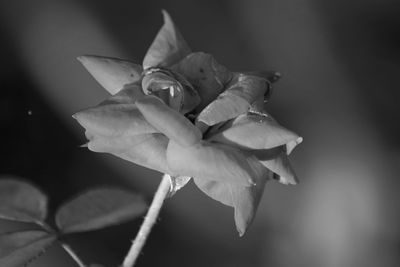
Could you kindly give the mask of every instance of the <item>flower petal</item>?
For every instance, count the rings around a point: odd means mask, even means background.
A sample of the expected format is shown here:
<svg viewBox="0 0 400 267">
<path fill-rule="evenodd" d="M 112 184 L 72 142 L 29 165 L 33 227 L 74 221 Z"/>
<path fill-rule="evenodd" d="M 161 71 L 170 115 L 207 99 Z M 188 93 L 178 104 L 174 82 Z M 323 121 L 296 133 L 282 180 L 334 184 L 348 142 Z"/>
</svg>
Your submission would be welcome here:
<svg viewBox="0 0 400 267">
<path fill-rule="evenodd" d="M 137 107 L 142 113 L 145 119 L 158 130 L 163 133 L 169 138 L 177 142 L 181 145 L 185 146 L 189 146 L 193 145 L 197 143 L 202 139 L 202 135 L 198 128 L 194 126 L 191 122 L 178 112 L 170 108 L 158 98 L 154 96 L 148 95 L 150 96 L 145 96 L 137 101 L 136 102 Z"/>
<path fill-rule="evenodd" d="M 222 203 L 223 204 L 227 206 L 234 207 L 233 197 L 232 196 L 230 188 L 231 183 L 222 182 L 204 179 L 205 178 L 198 178 L 194 177 L 193 180 L 194 182 L 201 191 L 211 198 Z M 253 187 L 245 186 L 241 186 L 245 189 L 250 189 Z"/>
<path fill-rule="evenodd" d="M 240 236 L 242 236 L 251 223 L 254 217 L 263 192 L 267 180 L 272 178 L 272 173 L 264 168 L 259 168 L 260 171 L 254 179 L 256 182 L 256 186 L 246 187 L 236 184 L 211 181 L 195 177 L 194 180 L 195 184 L 208 196 L 228 206 L 234 207 L 235 213 L 235 224 Z"/>
<path fill-rule="evenodd" d="M 249 186 L 254 184 L 253 178 L 260 165 L 258 161 L 255 157 L 246 157 L 240 150 L 227 146 L 203 141 L 195 145 L 188 147 L 182 146 L 171 140 L 169 143 L 167 151 L 167 161 L 170 169 L 175 173 L 186 176 L 195 177 L 200 177 L 209 180 L 221 181 L 229 183 L 235 183 L 240 184 L 243 186 Z"/>
<path fill-rule="evenodd" d="M 197 92 L 189 82 L 181 75 L 177 73 L 170 70 L 161 69 L 157 68 L 152 68 L 144 76 L 142 81 L 142 85 L 144 93 L 148 95 L 152 94 L 157 96 L 163 100 L 167 105 L 173 109 L 178 111 L 183 114 L 184 114 L 194 109 L 200 102 L 200 98 Z"/>
<path fill-rule="evenodd" d="M 142 68 L 140 65 L 129 61 L 114 58 L 90 55 L 77 57 L 78 59 L 89 72 L 109 93 L 113 95 L 119 92 L 125 85 L 133 83 L 139 82 L 141 78 Z"/>
<path fill-rule="evenodd" d="M 251 151 L 260 161 L 264 166 L 273 172 L 278 176 L 278 181 L 283 184 L 288 185 L 288 184 L 295 185 L 299 182 L 297 177 L 290 163 L 288 156 L 286 155 L 285 146 L 276 147 L 271 149 L 253 150 Z"/>
<path fill-rule="evenodd" d="M 184 94 L 182 86 L 173 78 L 164 73 L 160 72 L 155 72 L 144 76 L 142 83 L 143 91 L 148 95 L 152 94 L 163 100 L 165 104 L 174 110 L 179 111 L 181 110 L 183 106 Z"/>
<path fill-rule="evenodd" d="M 266 149 L 283 145 L 299 139 L 298 135 L 281 126 L 270 116 L 266 114 L 263 115 L 250 112 L 239 116 L 234 120 L 226 125 L 224 129 L 210 137 L 209 140 L 248 149 Z"/>
<path fill-rule="evenodd" d="M 195 108 L 201 103 L 201 99 L 198 93 L 193 87 L 186 79 L 183 75 L 181 75 L 178 73 L 172 72 L 174 76 L 177 80 L 181 86 L 183 90 L 183 104 L 180 111 L 183 115 L 184 114 L 191 111 Z"/>
<path fill-rule="evenodd" d="M 199 115 L 197 119 L 209 125 L 213 125 L 236 117 L 241 114 L 247 112 L 250 107 L 250 105 L 258 99 L 263 99 L 264 95 L 269 87 L 269 83 L 263 78 L 239 74 L 232 82 L 229 88 L 219 95 L 217 99 L 210 103 Z"/>
<path fill-rule="evenodd" d="M 287 143 L 286 146 L 286 151 L 287 155 L 291 155 L 290 154 L 294 149 L 295 147 L 303 142 L 303 138 L 301 137 L 299 137 L 295 140 L 293 140 Z"/>
<path fill-rule="evenodd" d="M 113 104 L 133 104 L 137 101 L 136 100 L 144 96 L 144 94 L 140 85 L 138 84 L 129 84 L 124 86 L 124 88 L 114 95 L 113 95 L 104 101 L 99 104 L 100 105 Z"/>
<path fill-rule="evenodd" d="M 73 116 L 88 132 L 92 134 L 112 137 L 119 136 L 129 136 L 147 133 L 155 133 L 159 131 L 147 122 L 135 104 L 104 104 L 81 111 L 73 115 Z"/>
<path fill-rule="evenodd" d="M 265 107 L 265 103 L 257 103 L 260 101 L 256 101 L 250 108 L 249 112 L 255 114 L 257 114 L 264 117 L 269 117 L 274 121 L 276 122 L 272 116 L 267 112 Z M 294 149 L 295 147 L 303 142 L 303 138 L 299 136 L 296 136 L 298 137 L 286 143 L 286 151 L 287 155 L 291 155 L 290 154 Z"/>
<path fill-rule="evenodd" d="M 252 71 L 240 72 L 247 75 L 256 76 L 264 78 L 270 82 L 270 83 L 274 83 L 278 81 L 281 77 L 282 76 L 281 73 L 274 71 L 263 70 L 261 71 Z"/>
<path fill-rule="evenodd" d="M 177 81 L 172 77 L 167 74 L 160 71 L 156 71 L 145 75 L 143 78 L 142 83 L 142 87 L 145 94 L 148 95 L 159 91 L 168 89 L 173 86 L 177 86 Z"/>
<path fill-rule="evenodd" d="M 171 173 L 168 167 L 166 159 L 166 151 L 168 143 L 168 138 L 163 135 L 158 133 L 152 134 L 144 134 L 131 136 L 115 137 L 92 136 L 92 137 L 88 144 L 88 149 L 95 152 L 110 153 L 116 156 L 139 165 L 165 173 Z"/>
<path fill-rule="evenodd" d="M 197 113 L 200 111 L 212 101 L 223 91 L 225 86 L 232 78 L 232 73 L 216 61 L 212 55 L 201 52 L 195 52 L 197 53 L 192 53 L 186 57 L 173 67 L 173 70 L 183 75 L 197 90 L 200 96 L 201 102 L 196 109 Z"/>
<path fill-rule="evenodd" d="M 190 53 L 190 49 L 177 28 L 176 27 L 168 13 L 164 9 L 162 12 L 164 20 L 164 24 L 158 33 L 152 44 L 148 50 L 143 61 L 143 68 L 145 69 L 158 66 L 166 67 L 170 66 L 174 64 L 183 58 Z"/>
</svg>

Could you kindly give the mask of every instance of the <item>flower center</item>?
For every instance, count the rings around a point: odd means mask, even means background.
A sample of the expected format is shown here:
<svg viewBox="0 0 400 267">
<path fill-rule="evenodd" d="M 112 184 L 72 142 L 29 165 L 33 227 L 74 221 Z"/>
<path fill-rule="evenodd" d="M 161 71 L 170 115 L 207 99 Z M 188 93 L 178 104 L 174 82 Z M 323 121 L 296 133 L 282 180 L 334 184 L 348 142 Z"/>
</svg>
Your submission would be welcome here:
<svg viewBox="0 0 400 267">
<path fill-rule="evenodd" d="M 172 72 L 166 69 L 156 67 L 147 69 L 143 73 L 143 77 L 142 84 L 143 92 L 147 95 L 154 95 L 160 98 L 167 105 L 173 109 L 179 111 L 182 109 L 184 99 L 183 88 L 181 84 L 175 78 Z"/>
<path fill-rule="evenodd" d="M 192 85 L 181 75 L 169 69 L 157 67 L 152 67 L 143 71 L 142 87 L 143 91 L 146 95 L 154 95 L 160 98 L 167 105 L 173 109 L 178 111 L 183 114 L 185 114 L 192 110 L 198 103 L 197 99 L 192 99 L 199 96 Z"/>
</svg>

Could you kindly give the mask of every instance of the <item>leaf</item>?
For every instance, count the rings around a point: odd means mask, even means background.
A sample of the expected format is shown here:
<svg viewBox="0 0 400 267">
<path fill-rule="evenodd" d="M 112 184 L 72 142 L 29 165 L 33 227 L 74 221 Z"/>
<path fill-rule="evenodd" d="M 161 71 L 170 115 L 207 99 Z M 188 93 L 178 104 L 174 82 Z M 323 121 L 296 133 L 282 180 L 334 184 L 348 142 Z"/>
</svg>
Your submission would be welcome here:
<svg viewBox="0 0 400 267">
<path fill-rule="evenodd" d="M 159 66 L 166 67 L 170 66 L 174 64 L 183 58 L 190 53 L 190 49 L 177 28 L 176 27 L 168 13 L 164 10 L 162 10 L 164 24 L 158 33 L 156 37 L 147 52 L 143 61 L 143 68 L 146 69 L 153 67 Z"/>
<path fill-rule="evenodd" d="M 42 223 L 45 219 L 47 214 L 47 196 L 31 184 L 14 179 L 2 179 L 0 182 L 0 218 L 24 222 Z"/>
<path fill-rule="evenodd" d="M 39 230 L 29 230 L 27 231 L 23 231 L 8 233 L 0 235 L 0 266 L 11 267 L 19 267 L 24 265 L 41 255 L 44 251 L 47 248 L 56 240 L 56 236 L 47 232 Z"/>
<path fill-rule="evenodd" d="M 293 132 L 281 126 L 268 114 L 259 114 L 250 112 L 239 116 L 228 124 L 219 132 L 210 137 L 209 140 L 246 149 L 266 149 L 283 145 L 299 139 L 299 136 Z"/>
<path fill-rule="evenodd" d="M 115 58 L 98 56 L 92 55 L 79 56 L 78 59 L 94 78 L 101 85 L 111 94 L 113 95 L 119 92 L 126 85 L 134 83 L 139 82 L 141 78 L 142 68 L 139 64 L 124 60 Z"/>
<path fill-rule="evenodd" d="M 267 180 L 272 178 L 272 172 L 271 172 L 264 168 L 257 168 L 258 172 L 253 178 L 256 183 L 255 186 L 246 187 L 238 184 L 220 182 L 216 181 L 210 181 L 200 178 L 194 177 L 195 184 L 207 195 L 213 199 L 218 201 L 225 205 L 233 207 L 235 212 L 234 214 L 235 224 L 240 236 L 243 236 L 246 230 L 253 220 L 258 206 L 264 190 L 265 185 Z"/>
<path fill-rule="evenodd" d="M 180 175 L 201 178 L 218 181 L 239 184 L 243 186 L 250 186 L 254 184 L 253 180 L 252 180 L 255 175 L 256 169 L 259 164 L 258 160 L 253 157 L 245 157 L 242 152 L 234 148 L 220 144 L 211 143 L 206 141 L 203 141 L 195 145 L 188 147 L 181 146 L 175 142 L 171 140 L 168 145 L 167 152 L 167 159 L 168 165 L 172 172 Z"/>
<path fill-rule="evenodd" d="M 129 136 L 148 133 L 155 133 L 159 131 L 147 122 L 135 104 L 104 104 L 81 111 L 72 116 L 91 134 L 111 137 L 120 136 Z"/>
<path fill-rule="evenodd" d="M 96 152 L 103 152 L 112 154 L 123 159 L 145 167 L 159 171 L 163 173 L 171 173 L 168 167 L 166 159 L 166 151 L 168 143 L 168 139 L 162 134 L 146 134 L 131 136 L 112 137 L 94 136 L 91 137 L 88 145 L 89 150 Z"/>
<path fill-rule="evenodd" d="M 193 145 L 197 143 L 202 139 L 202 135 L 198 128 L 193 125 L 190 121 L 177 111 L 173 110 L 166 105 L 158 98 L 154 96 L 149 95 L 144 97 L 136 102 L 137 107 L 142 113 L 145 119 L 158 130 L 169 138 L 175 141 L 184 146 L 189 146 Z"/>
<path fill-rule="evenodd" d="M 200 96 L 201 102 L 195 109 L 196 113 L 199 112 L 219 95 L 224 90 L 225 86 L 232 78 L 232 73 L 222 65 L 218 63 L 212 55 L 202 52 L 196 52 L 190 54 L 172 67 L 174 71 L 184 76 L 195 88 Z"/>
<path fill-rule="evenodd" d="M 137 217 L 145 211 L 146 205 L 142 197 L 138 195 L 118 189 L 94 189 L 83 194 L 64 204 L 56 213 L 56 224 L 62 233 L 72 233 L 90 231 L 99 229 L 122 223 Z"/>
<path fill-rule="evenodd" d="M 211 126 L 216 124 L 236 117 L 248 111 L 252 103 L 259 99 L 263 99 L 264 95 L 270 86 L 265 79 L 259 77 L 240 74 L 232 81 L 228 89 L 223 92 L 200 113 L 197 119 Z"/>
</svg>

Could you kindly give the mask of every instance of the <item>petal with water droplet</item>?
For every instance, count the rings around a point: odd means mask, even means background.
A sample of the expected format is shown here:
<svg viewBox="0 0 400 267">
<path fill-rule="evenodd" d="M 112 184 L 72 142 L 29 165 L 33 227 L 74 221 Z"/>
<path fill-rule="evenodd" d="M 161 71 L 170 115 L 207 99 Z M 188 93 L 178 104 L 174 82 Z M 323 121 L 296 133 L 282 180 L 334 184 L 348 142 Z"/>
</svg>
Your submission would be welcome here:
<svg viewBox="0 0 400 267">
<path fill-rule="evenodd" d="M 183 106 L 184 95 L 183 88 L 177 80 L 170 76 L 165 73 L 159 72 L 154 72 L 144 76 L 142 83 L 143 91 L 148 95 L 154 95 L 161 99 L 168 106 L 174 110 L 180 111 Z"/>
</svg>

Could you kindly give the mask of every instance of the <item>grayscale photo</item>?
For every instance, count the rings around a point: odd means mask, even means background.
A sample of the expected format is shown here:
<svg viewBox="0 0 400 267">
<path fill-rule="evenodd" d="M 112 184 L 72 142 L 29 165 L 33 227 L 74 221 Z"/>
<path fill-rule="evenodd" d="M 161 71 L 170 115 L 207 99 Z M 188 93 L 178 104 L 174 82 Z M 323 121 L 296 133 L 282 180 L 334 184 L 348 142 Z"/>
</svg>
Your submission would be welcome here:
<svg viewBox="0 0 400 267">
<path fill-rule="evenodd" d="M 102 1 L 88 0 L 0 0 L 0 44 L 2 63 L 0 67 L 0 136 L 2 141 L 0 167 L 0 267 L 349 267 L 400 267 L 400 105 L 400 2 L 392 0 L 319 0 L 186 0 L 145 1 L 127 0 Z"/>
</svg>

